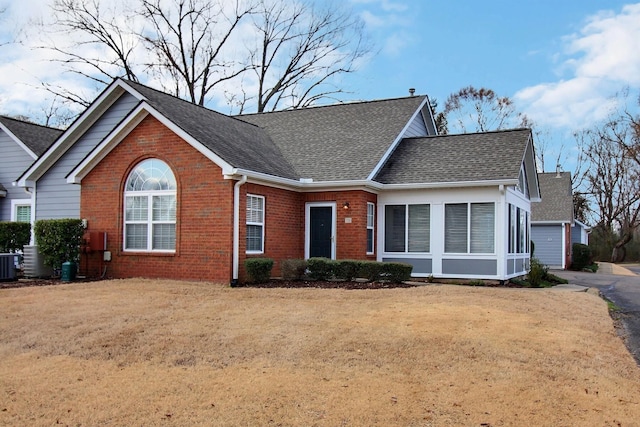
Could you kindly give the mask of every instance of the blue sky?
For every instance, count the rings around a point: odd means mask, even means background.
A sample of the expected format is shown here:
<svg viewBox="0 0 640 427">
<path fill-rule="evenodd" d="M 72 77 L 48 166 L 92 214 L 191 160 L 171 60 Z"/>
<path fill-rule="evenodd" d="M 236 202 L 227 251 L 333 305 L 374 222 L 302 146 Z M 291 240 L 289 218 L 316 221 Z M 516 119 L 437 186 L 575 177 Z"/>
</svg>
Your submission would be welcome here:
<svg viewBox="0 0 640 427">
<path fill-rule="evenodd" d="M 637 92 L 640 87 L 640 3 L 612 0 L 533 0 L 524 2 L 500 0 L 435 1 L 431 0 L 343 0 L 345 5 L 361 16 L 379 52 L 345 81 L 346 88 L 352 92 L 351 98 L 365 100 L 404 96 L 412 86 L 418 94 L 426 94 L 443 104 L 449 94 L 467 85 L 490 88 L 500 95 L 514 98 L 518 108 L 549 134 L 548 157 L 554 158 L 560 153 L 566 170 L 571 170 L 573 143 L 571 133 L 605 117 L 611 106 L 611 95 L 626 86 Z M 26 45 L 0 45 L 0 114 L 38 115 L 42 108 L 43 94 L 38 81 L 59 78 L 42 51 L 31 49 Z M 47 0 L 0 0 L 0 8 L 8 7 L 0 27 L 0 44 L 13 36 L 27 19 L 36 19 L 47 13 Z M 77 84 L 67 76 L 63 84 Z M 556 166 L 554 160 L 545 166 L 547 170 Z"/>
</svg>

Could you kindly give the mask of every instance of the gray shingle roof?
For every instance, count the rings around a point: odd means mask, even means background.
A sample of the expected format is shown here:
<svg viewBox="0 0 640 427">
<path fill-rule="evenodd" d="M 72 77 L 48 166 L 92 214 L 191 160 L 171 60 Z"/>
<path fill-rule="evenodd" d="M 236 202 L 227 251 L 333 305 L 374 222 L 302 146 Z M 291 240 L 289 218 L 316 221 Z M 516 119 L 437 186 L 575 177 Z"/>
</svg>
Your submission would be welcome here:
<svg viewBox="0 0 640 427">
<path fill-rule="evenodd" d="M 35 124 L 11 118 L 4 116 L 0 116 L 0 122 L 24 144 L 34 153 L 39 157 L 49 148 L 62 133 L 62 130 L 56 129 Z"/>
<path fill-rule="evenodd" d="M 298 177 L 294 169 L 287 161 L 265 131 L 254 125 L 191 103 L 131 81 L 125 82 L 141 94 L 151 106 L 192 137 L 234 167 L 286 178 L 297 179 Z"/>
<path fill-rule="evenodd" d="M 366 179 L 424 101 L 424 95 L 404 98 L 375 101 L 341 104 L 304 109 L 236 116 L 240 119 L 261 127 L 266 131 L 301 178 L 311 178 L 316 181 L 362 180 Z"/>
<path fill-rule="evenodd" d="M 541 202 L 536 202 L 531 204 L 532 214 L 532 221 L 544 221 L 567 222 L 573 221 L 573 201 L 571 179 L 571 174 L 568 172 L 560 172 L 559 177 L 556 171 L 552 173 L 539 173 L 538 178 L 540 186 L 541 196 Z"/>
<path fill-rule="evenodd" d="M 467 182 L 486 180 L 518 179 L 520 170 L 531 135 L 530 129 L 509 130 L 481 133 L 437 136 L 403 139 L 374 180 L 385 184 L 422 183 Z"/>
</svg>

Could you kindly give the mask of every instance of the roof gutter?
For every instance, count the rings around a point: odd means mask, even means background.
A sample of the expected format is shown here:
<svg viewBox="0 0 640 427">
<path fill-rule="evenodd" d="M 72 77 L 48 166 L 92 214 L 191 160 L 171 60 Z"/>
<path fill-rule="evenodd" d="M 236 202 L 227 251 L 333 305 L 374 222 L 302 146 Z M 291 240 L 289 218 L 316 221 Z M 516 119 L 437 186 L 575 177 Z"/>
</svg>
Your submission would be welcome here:
<svg viewBox="0 0 640 427">
<path fill-rule="evenodd" d="M 239 249 L 240 205 L 240 187 L 247 182 L 247 176 L 243 175 L 240 180 L 235 183 L 234 186 L 233 227 L 233 252 L 232 256 L 233 258 L 232 262 L 233 266 L 232 277 L 230 285 L 235 288 L 238 284 L 239 274 Z"/>
</svg>

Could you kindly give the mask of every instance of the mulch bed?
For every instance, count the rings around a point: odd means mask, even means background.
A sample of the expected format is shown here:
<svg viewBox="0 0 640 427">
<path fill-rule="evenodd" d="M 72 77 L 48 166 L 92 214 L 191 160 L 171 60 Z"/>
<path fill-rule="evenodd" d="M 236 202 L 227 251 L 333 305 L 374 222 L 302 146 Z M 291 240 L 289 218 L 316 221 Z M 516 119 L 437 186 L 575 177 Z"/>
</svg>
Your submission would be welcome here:
<svg viewBox="0 0 640 427">
<path fill-rule="evenodd" d="M 250 283 L 244 284 L 240 287 L 267 288 L 311 288 L 334 289 L 345 289 L 352 290 L 373 289 L 408 288 L 419 286 L 412 283 L 369 282 L 347 281 L 321 281 L 301 280 L 297 281 L 277 280 L 273 280 L 265 283 Z"/>
</svg>

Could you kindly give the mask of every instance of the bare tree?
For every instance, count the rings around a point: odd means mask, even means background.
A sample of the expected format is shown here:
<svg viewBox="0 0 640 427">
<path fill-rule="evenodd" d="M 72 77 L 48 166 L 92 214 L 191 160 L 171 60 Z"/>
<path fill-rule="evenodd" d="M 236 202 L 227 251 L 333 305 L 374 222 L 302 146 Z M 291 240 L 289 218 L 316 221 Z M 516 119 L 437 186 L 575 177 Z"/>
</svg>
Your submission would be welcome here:
<svg viewBox="0 0 640 427">
<path fill-rule="evenodd" d="M 142 16 L 152 29 L 139 34 L 156 58 L 146 66 L 149 70 L 163 79 L 169 77 L 165 89 L 196 104 L 203 106 L 214 87 L 222 82 L 233 79 L 251 68 L 251 64 L 229 56 L 226 48 L 243 18 L 252 13 L 254 6 L 238 0 L 230 7 L 230 1 L 190 0 L 173 0 L 169 8 L 166 1 L 158 0 L 142 0 Z"/>
<path fill-rule="evenodd" d="M 54 51 L 57 55 L 53 61 L 61 63 L 67 71 L 89 80 L 100 87 L 106 86 L 116 77 L 121 76 L 138 82 L 139 67 L 135 60 L 135 53 L 139 43 L 135 35 L 132 20 L 123 3 L 111 2 L 101 2 L 97 0 L 54 0 L 52 6 L 54 25 L 50 27 L 42 22 L 40 29 L 50 37 L 39 48 Z M 56 97 L 87 107 L 91 102 L 94 94 L 84 94 L 75 89 L 43 82 L 42 86 Z"/>
<path fill-rule="evenodd" d="M 508 97 L 498 96 L 493 90 L 484 88 L 478 89 L 472 86 L 468 86 L 452 94 L 447 99 L 444 110 L 449 123 L 449 130 L 454 130 L 460 133 L 469 132 L 483 132 L 515 127 L 531 127 L 530 121 L 524 114 L 517 111 L 514 102 Z"/>
<path fill-rule="evenodd" d="M 248 44 L 249 51 L 258 86 L 257 95 L 257 112 L 287 108 L 298 108 L 311 105 L 324 98 L 329 98 L 345 90 L 337 83 L 336 78 L 355 71 L 357 62 L 370 53 L 371 49 L 364 35 L 364 24 L 358 17 L 335 5 L 320 8 L 306 0 L 291 2 L 279 0 L 260 0 L 258 12 L 252 18 L 254 29 L 258 32 L 254 44 Z"/>
<path fill-rule="evenodd" d="M 612 247 L 611 262 L 617 262 L 623 261 L 625 256 L 625 245 L 632 239 L 634 232 L 640 225 L 640 164 L 633 156 L 633 152 L 625 147 L 629 144 L 633 133 L 632 129 L 621 116 L 615 116 L 605 123 L 583 132 L 581 136 L 587 141 L 584 145 L 583 151 L 589 163 L 589 168 L 585 174 L 587 193 L 592 199 L 596 207 L 597 226 L 609 247 Z"/>
<path fill-rule="evenodd" d="M 56 53 L 59 62 L 69 71 L 93 82 L 98 90 L 119 76 L 157 86 L 161 89 L 199 105 L 204 105 L 213 98 L 215 89 L 234 105 L 243 109 L 255 106 L 258 111 L 303 107 L 345 91 L 338 80 L 340 76 L 354 71 L 359 61 L 369 53 L 369 46 L 365 41 L 363 23 L 354 15 L 338 7 L 318 7 L 310 0 L 136 0 L 132 3 L 126 0 L 53 0 L 53 31 L 43 47 Z M 61 99 L 87 106 L 94 93 L 88 96 L 75 89 L 43 82 L 43 87 Z M 40 29 L 44 32 L 48 29 L 44 24 Z M 230 86 L 238 93 L 230 93 Z M 65 45 L 60 40 L 69 40 Z"/>
</svg>

